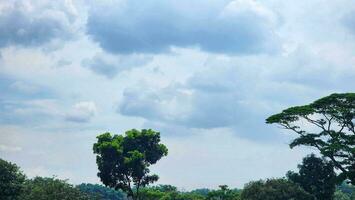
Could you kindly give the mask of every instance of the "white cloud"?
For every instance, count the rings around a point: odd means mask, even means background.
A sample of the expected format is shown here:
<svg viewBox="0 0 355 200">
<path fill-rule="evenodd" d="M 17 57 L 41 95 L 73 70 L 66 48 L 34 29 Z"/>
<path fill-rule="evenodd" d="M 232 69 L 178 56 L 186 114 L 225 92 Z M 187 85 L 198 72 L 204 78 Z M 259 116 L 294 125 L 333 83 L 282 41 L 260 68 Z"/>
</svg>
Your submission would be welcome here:
<svg viewBox="0 0 355 200">
<path fill-rule="evenodd" d="M 252 0 L 218 1 L 187 1 L 169 2 L 161 0 L 157 0 L 146 2 L 134 1 L 111 1 L 105 5 L 93 5 L 89 13 L 87 28 L 87 32 L 95 42 L 98 42 L 103 49 L 112 53 L 123 54 L 140 53 L 157 54 L 171 51 L 171 47 L 194 48 L 198 48 L 204 51 L 225 54 L 248 54 L 261 53 L 272 54 L 280 50 L 280 44 L 277 36 L 274 32 L 277 26 L 277 16 L 270 10 L 265 7 L 259 2 Z"/>
<path fill-rule="evenodd" d="M 84 101 L 82 102 L 80 102 L 74 105 L 72 111 L 70 111 L 67 115 L 66 113 L 65 119 L 69 121 L 76 122 L 88 122 L 97 112 L 97 108 L 94 102 Z"/>
<path fill-rule="evenodd" d="M 136 67 L 140 67 L 152 60 L 152 57 L 147 55 L 138 55 L 136 54 L 124 56 L 101 53 L 102 54 L 96 54 L 93 58 L 89 59 L 85 59 L 82 63 L 84 67 L 86 67 L 96 73 L 100 75 L 102 75 L 108 78 L 113 78 L 120 72 L 129 70 Z"/>
<path fill-rule="evenodd" d="M 56 3 L 52 1 L 42 1 L 30 2 L 20 0 L 22 1 L 10 1 L 6 2 L 2 1 L 0 4 L 0 47 L 5 47 L 13 45 L 26 46 L 30 46 L 34 47 L 49 43 L 55 39 L 66 40 L 73 37 L 78 28 L 78 25 L 76 21 L 77 15 L 76 9 L 74 5 L 71 1 L 66 1 L 62 3 Z"/>
</svg>

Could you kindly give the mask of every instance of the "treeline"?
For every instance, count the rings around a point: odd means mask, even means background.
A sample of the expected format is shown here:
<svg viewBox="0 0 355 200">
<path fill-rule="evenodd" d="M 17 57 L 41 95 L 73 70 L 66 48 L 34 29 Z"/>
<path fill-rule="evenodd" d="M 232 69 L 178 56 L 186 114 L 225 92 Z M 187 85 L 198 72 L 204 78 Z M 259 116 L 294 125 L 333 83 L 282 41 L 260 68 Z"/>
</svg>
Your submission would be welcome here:
<svg viewBox="0 0 355 200">
<path fill-rule="evenodd" d="M 71 185 L 65 181 L 54 178 L 46 178 L 38 177 L 31 179 L 27 179 L 17 166 L 4 160 L 0 160 L 0 199 L 9 200 L 23 199 L 28 200 L 83 200 L 101 199 L 156 200 L 355 200 L 355 194 L 354 190 L 355 178 L 355 93 L 346 93 L 342 94 L 333 94 L 315 101 L 311 104 L 287 108 L 281 112 L 273 115 L 266 119 L 266 123 L 278 125 L 297 134 L 296 138 L 290 143 L 290 147 L 305 146 L 315 148 L 323 157 L 318 157 L 312 154 L 304 158 L 297 171 L 288 171 L 283 178 L 275 178 L 253 181 L 245 185 L 243 189 L 230 189 L 225 184 L 214 190 L 203 189 L 186 192 L 179 191 L 176 187 L 168 185 L 148 186 L 159 180 L 158 175 L 150 173 L 150 166 L 155 164 L 163 157 L 168 155 L 168 148 L 160 141 L 160 133 L 150 129 L 129 130 L 122 134 L 103 133 L 97 137 L 97 141 L 93 145 L 93 151 L 96 156 L 96 161 L 98 168 L 98 177 L 105 186 L 86 184 L 75 186 Z"/>
<path fill-rule="evenodd" d="M 332 176 L 320 176 L 316 177 L 305 170 L 309 165 L 318 166 L 317 170 L 317 174 L 321 174 L 326 171 L 329 164 L 325 161 L 312 155 L 304 159 L 302 164 L 299 167 L 299 172 L 288 172 L 285 178 L 254 181 L 247 183 L 243 189 L 231 189 L 225 185 L 220 185 L 218 189 L 198 189 L 186 192 L 180 191 L 175 187 L 170 185 L 161 185 L 145 187 L 141 188 L 139 196 L 141 200 L 285 200 L 289 199 L 300 200 L 314 199 L 325 200 L 355 200 L 355 187 L 344 182 L 340 185 L 336 185 Z M 55 177 L 37 177 L 30 179 L 25 176 L 17 165 L 0 159 L 0 199 L 3 200 L 105 200 L 129 200 L 125 192 L 120 190 L 116 190 L 97 184 L 84 183 L 76 186 L 69 183 L 65 180 L 61 180 Z M 312 176 L 312 181 L 306 181 L 303 176 Z"/>
</svg>

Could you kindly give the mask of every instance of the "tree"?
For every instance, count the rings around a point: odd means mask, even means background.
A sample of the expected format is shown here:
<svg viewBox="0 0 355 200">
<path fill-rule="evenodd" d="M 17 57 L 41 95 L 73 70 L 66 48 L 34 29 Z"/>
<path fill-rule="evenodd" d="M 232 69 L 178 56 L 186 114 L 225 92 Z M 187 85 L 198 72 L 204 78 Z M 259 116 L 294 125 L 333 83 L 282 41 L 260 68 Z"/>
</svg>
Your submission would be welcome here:
<svg viewBox="0 0 355 200">
<path fill-rule="evenodd" d="M 6 161 L 2 159 L 0 159 L 0 199 L 7 200 L 14 200 L 18 199 L 18 198 L 21 193 L 23 188 L 23 184 L 25 180 L 25 175 L 21 172 L 19 167 L 15 164 Z"/>
<path fill-rule="evenodd" d="M 83 193 L 72 185 L 68 183 L 64 180 L 61 180 L 56 178 L 38 177 L 34 178 L 26 181 L 24 185 L 24 190 L 19 198 L 22 200 L 55 200 L 91 200 L 93 199 Z"/>
<path fill-rule="evenodd" d="M 98 141 L 94 144 L 93 149 L 94 153 L 97 154 L 96 159 L 99 171 L 98 175 L 104 185 L 116 189 L 120 189 L 127 193 L 127 196 L 133 199 L 139 199 L 139 189 L 158 180 L 158 175 L 149 175 L 149 166 L 155 163 L 168 153 L 166 146 L 160 143 L 160 133 L 150 129 L 148 130 L 144 129 L 140 131 L 133 129 L 125 132 L 125 135 L 112 135 L 109 133 L 105 133 L 97 137 Z"/>
<path fill-rule="evenodd" d="M 303 190 L 300 186 L 285 179 L 269 179 L 265 181 L 262 180 L 248 183 L 244 188 L 241 194 L 241 199 L 244 200 L 302 200 L 313 200 L 314 198 L 309 194 Z"/>
<path fill-rule="evenodd" d="M 354 186 L 355 182 L 355 130 L 354 126 L 355 118 L 355 93 L 344 93 L 342 94 L 332 94 L 307 105 L 292 107 L 284 110 L 280 113 L 273 115 L 266 119 L 267 123 L 271 124 L 275 123 L 280 125 L 284 128 L 292 131 L 298 134 L 298 137 L 291 142 L 290 147 L 292 148 L 301 145 L 310 146 L 319 150 L 322 155 L 328 158 L 332 161 L 336 168 L 340 170 L 339 181 L 348 179 Z M 319 130 L 316 133 L 314 129 L 315 128 Z M 314 126 L 310 129 L 308 125 Z M 307 126 L 303 124 L 307 122 Z"/>
<path fill-rule="evenodd" d="M 121 191 L 117 191 L 110 188 L 105 187 L 101 185 L 95 184 L 85 183 L 87 184 L 83 183 L 81 184 L 76 186 L 81 192 L 86 194 L 92 198 L 94 199 L 101 200 L 124 200 L 126 195 Z"/>
<path fill-rule="evenodd" d="M 235 190 L 233 190 L 229 189 L 227 185 L 220 185 L 219 187 L 220 189 L 218 190 L 214 190 L 209 192 L 207 196 L 207 200 L 239 200 L 240 195 L 239 191 Z"/>
<path fill-rule="evenodd" d="M 336 173 L 335 175 L 333 164 L 328 162 L 323 159 L 316 157 L 313 153 L 303 159 L 302 164 L 298 166 L 299 172 L 297 173 L 289 171 L 287 175 L 288 179 L 295 183 L 299 184 L 305 191 L 311 194 L 318 200 L 332 200 L 336 187 Z"/>
</svg>

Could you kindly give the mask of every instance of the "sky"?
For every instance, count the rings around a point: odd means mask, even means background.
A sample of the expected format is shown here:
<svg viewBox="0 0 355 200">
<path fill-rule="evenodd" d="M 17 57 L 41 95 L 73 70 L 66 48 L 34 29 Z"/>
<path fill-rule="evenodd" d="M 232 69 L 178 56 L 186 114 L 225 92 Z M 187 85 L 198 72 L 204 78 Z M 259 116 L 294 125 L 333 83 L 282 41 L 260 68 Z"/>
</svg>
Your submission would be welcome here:
<svg viewBox="0 0 355 200">
<path fill-rule="evenodd" d="M 0 1 L 0 157 L 18 164 L 29 177 L 54 175 L 75 184 L 84 182 L 99 183 L 92 146 L 99 134 L 106 132 L 122 135 L 126 130 L 150 128 L 160 132 L 162 141 L 169 148 L 169 155 L 161 159 L 151 170 L 161 176 L 157 184 L 172 184 L 183 190 L 199 188 L 214 188 L 222 184 L 240 188 L 249 181 L 275 177 L 283 177 L 288 170 L 295 170 L 303 157 L 314 150 L 304 147 L 290 149 L 288 145 L 295 135 L 276 126 L 264 124 L 267 117 L 291 106 L 307 104 L 330 93 L 353 92 L 355 88 L 355 4 L 353 0 L 339 0 L 335 1 L 313 0 L 286 1 L 282 0 L 150 0 L 146 1 L 130 0 L 102 0 L 98 1 L 70 0 L 57 1 L 45 0 L 37 1 L 15 0 L 11 1 Z"/>
</svg>

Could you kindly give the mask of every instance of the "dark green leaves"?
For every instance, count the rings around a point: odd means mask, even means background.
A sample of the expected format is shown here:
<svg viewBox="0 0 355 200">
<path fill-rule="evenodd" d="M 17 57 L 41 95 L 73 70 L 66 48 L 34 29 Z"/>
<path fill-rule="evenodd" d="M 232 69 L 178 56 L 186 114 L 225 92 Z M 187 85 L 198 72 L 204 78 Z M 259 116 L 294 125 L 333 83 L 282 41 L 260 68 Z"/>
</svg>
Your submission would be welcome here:
<svg viewBox="0 0 355 200">
<path fill-rule="evenodd" d="M 300 186 L 285 179 L 269 179 L 265 181 L 261 180 L 259 181 L 254 181 L 247 184 L 242 192 L 241 197 L 242 200 L 314 200 L 313 196 L 304 191 Z"/>
<path fill-rule="evenodd" d="M 287 175 L 288 179 L 293 182 L 300 185 L 305 191 L 314 196 L 318 200 L 332 200 L 332 198 L 336 188 L 336 182 L 337 182 L 333 164 L 315 156 L 316 155 L 312 154 L 303 159 L 303 163 L 298 166 L 299 172 L 296 173 L 289 171 Z"/>
<path fill-rule="evenodd" d="M 132 189 L 134 185 L 137 190 L 136 193 L 138 193 L 139 188 L 145 186 L 158 180 L 158 175 L 149 175 L 149 166 L 156 163 L 160 159 L 168 153 L 166 146 L 160 143 L 160 133 L 149 129 L 148 130 L 144 129 L 140 131 L 133 129 L 126 132 L 125 135 L 112 135 L 109 133 L 105 133 L 97 137 L 98 141 L 93 146 L 94 153 L 97 154 L 97 163 L 99 171 L 98 175 L 103 183 L 107 186 L 117 189 L 121 189 L 126 192 L 130 196 L 135 198 L 135 194 Z"/>
<path fill-rule="evenodd" d="M 21 193 L 23 189 L 23 184 L 25 180 L 25 175 L 22 173 L 17 165 L 11 163 L 4 160 L 0 159 L 0 199 L 5 200 L 14 200 L 18 199 L 18 198 Z"/>
</svg>

